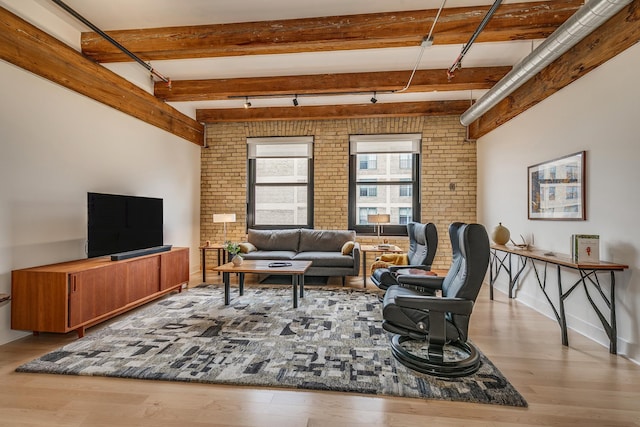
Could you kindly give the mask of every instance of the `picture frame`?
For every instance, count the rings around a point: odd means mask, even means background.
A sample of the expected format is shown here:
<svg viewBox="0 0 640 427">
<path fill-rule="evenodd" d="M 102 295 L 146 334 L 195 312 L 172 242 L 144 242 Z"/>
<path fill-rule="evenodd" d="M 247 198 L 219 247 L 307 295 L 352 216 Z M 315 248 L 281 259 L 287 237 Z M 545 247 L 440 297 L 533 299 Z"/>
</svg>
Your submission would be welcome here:
<svg viewBox="0 0 640 427">
<path fill-rule="evenodd" d="M 532 220 L 586 220 L 585 196 L 586 190 L 585 180 L 586 172 L 585 163 L 586 151 L 582 151 L 533 165 L 528 167 L 528 218 Z"/>
</svg>

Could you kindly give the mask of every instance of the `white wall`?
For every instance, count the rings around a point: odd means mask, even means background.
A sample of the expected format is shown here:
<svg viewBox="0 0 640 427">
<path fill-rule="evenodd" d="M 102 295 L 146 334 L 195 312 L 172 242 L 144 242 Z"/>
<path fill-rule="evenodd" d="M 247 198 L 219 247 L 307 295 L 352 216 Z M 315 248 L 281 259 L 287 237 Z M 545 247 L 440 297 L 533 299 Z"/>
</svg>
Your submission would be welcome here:
<svg viewBox="0 0 640 427">
<path fill-rule="evenodd" d="M 638 134 L 640 99 L 637 71 L 640 67 L 640 43 L 629 49 L 519 116 L 478 140 L 478 219 L 491 231 L 500 221 L 508 228 L 515 240 L 520 241 L 520 233 L 528 239 L 533 236 L 536 247 L 562 253 L 569 253 L 569 235 L 576 233 L 599 234 L 601 259 L 630 265 L 630 270 L 616 276 L 619 353 L 640 362 L 640 335 L 639 331 L 640 295 L 639 271 L 640 263 L 640 230 L 638 219 L 640 208 L 640 194 L 636 187 L 640 181 L 640 140 Z M 573 153 L 586 149 L 586 199 L 587 221 L 544 221 L 527 219 L 527 166 Z M 579 288 L 566 301 L 569 327 L 607 346 L 608 340 L 599 321 L 590 309 L 583 291 Z M 522 283 L 518 299 L 548 315 L 553 316 L 534 276 L 530 273 Z M 550 292 L 555 299 L 557 291 L 554 269 L 549 280 Z M 567 271 L 562 274 L 565 286 L 575 282 L 576 276 Z M 497 285 L 506 292 L 508 282 L 502 274 Z M 546 345 L 560 344 L 559 332 Z M 604 288 L 609 289 L 607 277 Z"/>
<path fill-rule="evenodd" d="M 87 191 L 159 197 L 164 199 L 164 244 L 191 247 L 191 270 L 198 270 L 200 183 L 200 147 L 173 135 L 57 85 L 8 63 L 0 61 L 0 228 L 0 292 L 10 293 L 10 270 L 86 257 L 85 250 L 87 219 Z M 1 303 L 0 308 L 0 344 L 16 339 L 26 333 L 10 329 L 10 303 Z"/>
</svg>

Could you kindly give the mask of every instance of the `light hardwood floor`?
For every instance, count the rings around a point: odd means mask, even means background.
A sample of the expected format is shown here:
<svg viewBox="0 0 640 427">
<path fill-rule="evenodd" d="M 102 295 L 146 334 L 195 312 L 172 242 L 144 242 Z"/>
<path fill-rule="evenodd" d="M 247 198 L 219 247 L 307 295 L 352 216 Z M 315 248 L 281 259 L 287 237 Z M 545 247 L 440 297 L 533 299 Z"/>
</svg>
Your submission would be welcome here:
<svg viewBox="0 0 640 427">
<path fill-rule="evenodd" d="M 561 346 L 558 324 L 498 292 L 494 301 L 490 301 L 486 286 L 481 292 L 473 314 L 470 334 L 473 340 L 530 403 L 528 409 L 488 405 L 325 392 L 318 392 L 135 380 L 19 373 L 14 372 L 15 367 L 75 339 L 75 335 L 40 334 L 0 346 L 0 426 L 275 426 L 279 427 L 300 426 L 470 426 L 640 426 L 640 367 L 620 356 L 610 355 L 606 348 L 574 332 L 569 331 L 570 347 Z M 362 278 L 352 278 L 346 286 L 362 287 Z M 193 274 L 190 287 L 201 282 L 200 274 Z M 218 276 L 209 274 L 208 283 L 221 283 Z M 306 298 L 312 298 L 313 292 L 306 292 Z"/>
</svg>

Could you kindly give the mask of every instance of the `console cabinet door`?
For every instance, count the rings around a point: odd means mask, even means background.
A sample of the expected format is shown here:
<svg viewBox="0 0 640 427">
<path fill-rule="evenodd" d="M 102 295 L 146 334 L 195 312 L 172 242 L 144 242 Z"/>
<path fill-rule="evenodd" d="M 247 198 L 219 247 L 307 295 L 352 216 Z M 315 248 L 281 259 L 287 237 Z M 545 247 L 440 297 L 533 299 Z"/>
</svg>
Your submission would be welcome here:
<svg viewBox="0 0 640 427">
<path fill-rule="evenodd" d="M 151 256 L 133 260 L 127 263 L 127 279 L 128 303 L 134 302 L 145 298 L 160 291 L 160 257 L 156 256 Z"/>
<path fill-rule="evenodd" d="M 69 274 L 69 309 L 68 326 L 71 328 L 87 322 L 118 309 L 125 304 L 126 294 L 126 269 L 121 265 L 93 269 Z"/>
<path fill-rule="evenodd" d="M 189 281 L 189 251 L 186 247 L 185 249 L 177 250 L 161 254 L 161 283 L 160 285 L 161 291 Z"/>
</svg>

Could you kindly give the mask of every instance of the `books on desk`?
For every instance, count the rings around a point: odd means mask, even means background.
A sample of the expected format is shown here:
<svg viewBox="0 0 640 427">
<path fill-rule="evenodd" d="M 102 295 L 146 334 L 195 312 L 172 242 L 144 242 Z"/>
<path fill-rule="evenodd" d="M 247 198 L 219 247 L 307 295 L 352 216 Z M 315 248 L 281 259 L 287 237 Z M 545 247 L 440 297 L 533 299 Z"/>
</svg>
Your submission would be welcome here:
<svg viewBox="0 0 640 427">
<path fill-rule="evenodd" d="M 573 234 L 575 235 L 571 235 L 571 254 L 574 262 L 600 262 L 599 251 L 599 235 Z"/>
</svg>

